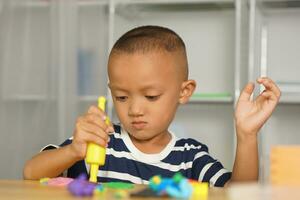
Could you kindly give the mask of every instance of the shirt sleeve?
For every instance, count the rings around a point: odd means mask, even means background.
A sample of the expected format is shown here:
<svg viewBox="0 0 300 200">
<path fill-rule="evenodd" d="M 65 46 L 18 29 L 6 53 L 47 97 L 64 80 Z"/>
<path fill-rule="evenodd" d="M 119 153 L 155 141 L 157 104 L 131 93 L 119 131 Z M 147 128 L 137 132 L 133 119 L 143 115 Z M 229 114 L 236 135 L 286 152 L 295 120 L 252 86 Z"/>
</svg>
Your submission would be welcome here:
<svg viewBox="0 0 300 200">
<path fill-rule="evenodd" d="M 70 138 L 66 140 L 62 143 L 60 145 L 50 144 L 47 145 L 42 148 L 41 148 L 40 152 L 47 150 L 56 149 L 67 145 L 72 143 L 73 137 Z"/>
<path fill-rule="evenodd" d="M 221 187 L 223 187 L 228 180 L 230 180 L 231 176 L 231 172 L 224 168 L 222 164 L 217 160 L 213 158 L 209 155 L 207 146 L 203 145 L 201 149 L 195 154 L 193 162 L 193 177 L 199 181 L 204 182 L 209 182 L 210 186 Z"/>
</svg>

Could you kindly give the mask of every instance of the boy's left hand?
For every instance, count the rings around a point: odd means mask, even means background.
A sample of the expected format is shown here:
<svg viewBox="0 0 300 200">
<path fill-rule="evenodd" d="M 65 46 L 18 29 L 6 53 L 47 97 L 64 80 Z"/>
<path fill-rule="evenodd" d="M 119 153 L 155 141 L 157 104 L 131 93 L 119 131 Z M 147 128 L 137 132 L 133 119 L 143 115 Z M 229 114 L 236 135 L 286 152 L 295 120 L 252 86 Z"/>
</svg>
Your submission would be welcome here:
<svg viewBox="0 0 300 200">
<path fill-rule="evenodd" d="M 262 77 L 257 79 L 257 83 L 264 85 L 265 89 L 255 100 L 251 100 L 251 96 L 253 92 L 254 88 L 254 83 L 248 83 L 241 93 L 238 101 L 236 106 L 235 117 L 237 132 L 238 134 L 242 134 L 244 136 L 256 136 L 257 133 L 271 115 L 277 104 L 279 100 L 281 93 L 277 85 L 270 79 L 266 77 Z"/>
</svg>

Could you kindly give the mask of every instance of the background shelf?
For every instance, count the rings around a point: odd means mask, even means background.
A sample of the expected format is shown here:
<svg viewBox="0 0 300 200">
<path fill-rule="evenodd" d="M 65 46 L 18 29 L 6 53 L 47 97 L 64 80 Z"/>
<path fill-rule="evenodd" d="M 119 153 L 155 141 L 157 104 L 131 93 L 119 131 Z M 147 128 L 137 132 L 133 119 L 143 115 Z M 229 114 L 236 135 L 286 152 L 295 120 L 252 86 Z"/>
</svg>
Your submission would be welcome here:
<svg viewBox="0 0 300 200">
<path fill-rule="evenodd" d="M 300 79 L 299 56 L 300 49 L 299 42 L 300 28 L 299 24 L 300 18 L 300 1 L 284 0 L 262 0 L 258 1 L 250 1 L 250 22 L 251 28 L 249 32 L 250 34 L 251 48 L 249 48 L 249 73 L 252 73 L 250 80 L 260 76 L 267 76 L 273 79 L 278 85 L 282 92 L 279 104 L 272 116 L 264 126 L 260 134 L 260 155 L 262 180 L 266 182 L 269 180 L 269 152 L 272 145 L 289 144 L 289 143 L 300 144 L 299 136 L 300 125 L 299 121 L 300 117 L 299 107 L 300 103 Z"/>
<path fill-rule="evenodd" d="M 234 106 L 241 90 L 248 81 L 252 81 L 261 76 L 269 76 L 277 82 L 282 91 L 280 104 L 260 135 L 261 160 L 265 161 L 271 144 L 294 142 L 299 144 L 300 116 L 299 68 L 300 1 L 284 0 L 137 0 L 79 0 L 69 1 L 47 0 L 0 0 L 0 123 L 4 140 L 0 140 L 0 145 L 13 152 L 7 160 L 6 152 L 0 153 L 2 160 L 6 160 L 0 178 L 21 178 L 21 173 L 25 160 L 38 152 L 40 147 L 48 143 L 58 144 L 72 135 L 76 118 L 87 111 L 89 106 L 96 105 L 98 95 L 108 95 L 106 69 L 108 53 L 113 43 L 125 32 L 134 27 L 147 24 L 166 26 L 176 31 L 184 40 L 186 44 L 190 71 L 190 78 L 196 80 L 197 86 L 195 93 L 188 104 L 179 107 L 178 112 L 171 127 L 182 137 L 192 137 L 208 145 L 213 156 L 221 161 L 228 169 L 232 168 L 235 152 Z M 112 106 L 108 106 L 113 122 L 119 122 Z M 263 162 L 260 168 L 266 170 Z"/>
<path fill-rule="evenodd" d="M 233 103 L 233 97 L 228 93 L 208 93 L 198 94 L 196 93 L 191 97 L 190 102 L 193 103 Z"/>
<path fill-rule="evenodd" d="M 165 4 L 169 5 L 176 4 L 184 5 L 191 4 L 226 4 L 230 3 L 233 4 L 234 2 L 234 0 L 184 0 L 186 1 L 178 0 L 115 0 L 116 4 L 149 4 L 156 5 Z"/>
<path fill-rule="evenodd" d="M 48 0 L 29 0 L 31 1 L 26 0 L 21 3 L 16 5 L 23 6 L 29 8 L 36 8 L 49 7 L 54 4 L 52 0 L 46 1 Z M 95 6 L 100 6 L 107 5 L 109 4 L 109 0 L 75 0 L 73 1 L 77 1 L 77 5 L 80 6 L 86 7 Z"/>
<path fill-rule="evenodd" d="M 15 95 L 13 96 L 8 96 L 3 98 L 5 102 L 6 101 L 22 101 L 20 102 L 25 101 L 45 101 L 52 100 L 46 96 L 38 95 Z"/>
</svg>

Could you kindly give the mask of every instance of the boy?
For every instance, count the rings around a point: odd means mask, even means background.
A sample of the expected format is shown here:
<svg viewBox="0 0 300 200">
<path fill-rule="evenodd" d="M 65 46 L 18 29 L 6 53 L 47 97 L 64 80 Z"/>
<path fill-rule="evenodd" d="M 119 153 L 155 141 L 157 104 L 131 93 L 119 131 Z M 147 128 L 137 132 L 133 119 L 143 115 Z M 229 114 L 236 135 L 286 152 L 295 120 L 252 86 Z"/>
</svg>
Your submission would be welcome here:
<svg viewBox="0 0 300 200">
<path fill-rule="evenodd" d="M 84 161 L 88 142 L 93 142 L 102 146 L 107 147 L 106 162 L 104 166 L 100 167 L 97 180 L 102 182 L 113 181 L 121 181 L 142 184 L 147 184 L 150 177 L 159 174 L 163 176 L 171 177 L 175 172 L 181 172 L 185 177 L 201 181 L 209 182 L 213 186 L 223 186 L 229 181 L 256 181 L 258 177 L 258 163 L 257 134 L 259 130 L 272 113 L 280 97 L 280 92 L 276 85 L 268 78 L 261 78 L 256 81 L 267 89 L 253 101 L 249 100 L 254 88 L 254 83 L 249 83 L 242 92 L 237 104 L 235 116 L 237 137 L 237 152 L 232 174 L 223 168 L 222 164 L 210 156 L 206 146 L 192 139 L 179 139 L 172 133 L 168 129 L 177 109 L 178 105 L 187 103 L 196 86 L 196 81 L 188 79 L 188 67 L 185 46 L 181 38 L 174 32 L 166 28 L 155 26 L 146 26 L 136 28 L 124 34 L 114 45 L 109 56 L 108 65 L 109 87 L 111 91 L 116 112 L 121 123 L 120 125 L 105 125 L 106 114 L 95 106 L 91 106 L 85 115 L 78 118 L 72 139 L 67 140 L 58 148 L 49 150 L 50 146 L 27 162 L 24 171 L 24 179 L 38 179 L 42 177 L 53 177 L 58 176 L 67 169 L 68 177 L 75 177 L 81 173 L 87 173 L 88 168 Z"/>
</svg>

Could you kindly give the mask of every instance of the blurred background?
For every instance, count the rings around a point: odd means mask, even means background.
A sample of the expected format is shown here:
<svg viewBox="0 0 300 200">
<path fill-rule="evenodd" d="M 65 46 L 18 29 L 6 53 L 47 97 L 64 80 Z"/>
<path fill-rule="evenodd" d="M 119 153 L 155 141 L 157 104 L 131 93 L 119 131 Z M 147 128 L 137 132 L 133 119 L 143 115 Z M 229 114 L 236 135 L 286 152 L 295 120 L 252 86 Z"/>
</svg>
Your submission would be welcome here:
<svg viewBox="0 0 300 200">
<path fill-rule="evenodd" d="M 269 76 L 278 84 L 282 91 L 282 98 L 272 117 L 262 129 L 259 137 L 261 182 L 269 182 L 269 156 L 271 147 L 280 144 L 300 144 L 300 0 L 59 0 L 0 0 L 0 169 L 0 179 L 20 179 L 25 161 L 29 159 L 48 143 L 59 144 L 72 135 L 76 118 L 84 113 L 90 105 L 95 104 L 99 95 L 107 95 L 109 99 L 108 104 L 108 112 L 114 122 L 118 122 L 111 102 L 107 85 L 106 68 L 108 53 L 116 39 L 131 28 L 141 25 L 159 25 L 169 27 L 178 33 L 186 43 L 190 70 L 190 78 L 196 80 L 198 84 L 195 95 L 188 104 L 180 107 L 171 128 L 179 137 L 192 137 L 208 145 L 211 154 L 231 170 L 235 154 L 234 107 L 241 89 L 249 81 L 253 81 L 260 76 Z M 264 88 L 256 87 L 255 96 Z"/>
</svg>

